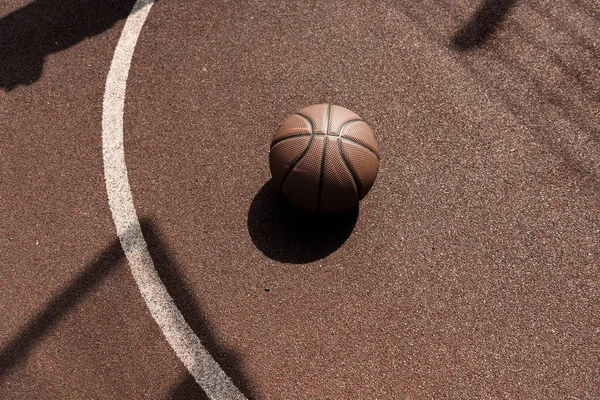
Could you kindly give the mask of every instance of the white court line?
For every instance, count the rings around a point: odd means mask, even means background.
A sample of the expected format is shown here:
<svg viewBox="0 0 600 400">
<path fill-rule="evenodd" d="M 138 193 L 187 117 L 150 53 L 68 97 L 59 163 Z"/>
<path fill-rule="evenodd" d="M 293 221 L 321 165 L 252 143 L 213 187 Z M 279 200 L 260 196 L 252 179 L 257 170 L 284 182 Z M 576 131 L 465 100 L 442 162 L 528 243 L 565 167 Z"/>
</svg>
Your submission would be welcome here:
<svg viewBox="0 0 600 400">
<path fill-rule="evenodd" d="M 143 25 L 155 0 L 138 0 L 127 19 L 115 51 L 106 82 L 104 97 L 102 121 L 102 146 L 105 178 L 109 204 L 119 239 L 130 266 L 134 279 L 151 314 L 159 326 L 168 342 L 188 370 L 209 397 L 216 400 L 245 399 L 226 374 L 208 352 L 186 322 L 183 316 L 168 293 L 155 268 L 147 247 L 134 206 L 125 163 L 123 143 L 123 118 L 126 83 L 135 46 Z"/>
</svg>

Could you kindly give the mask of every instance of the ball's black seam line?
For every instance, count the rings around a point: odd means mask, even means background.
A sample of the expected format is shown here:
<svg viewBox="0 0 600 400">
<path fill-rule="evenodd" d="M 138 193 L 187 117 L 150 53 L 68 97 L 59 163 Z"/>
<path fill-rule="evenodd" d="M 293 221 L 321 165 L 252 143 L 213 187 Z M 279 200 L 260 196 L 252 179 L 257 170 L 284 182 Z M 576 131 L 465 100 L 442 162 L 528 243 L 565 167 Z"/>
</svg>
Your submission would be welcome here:
<svg viewBox="0 0 600 400">
<path fill-rule="evenodd" d="M 380 158 L 379 155 L 370 147 L 354 139 L 343 136 L 338 136 L 321 134 L 317 133 L 305 133 L 301 134 L 298 134 L 284 137 L 278 140 L 273 144 L 272 149 L 276 145 L 286 140 L 298 137 L 309 136 L 328 136 L 349 141 L 362 147 L 366 149 L 376 156 L 379 162 Z"/>
<path fill-rule="evenodd" d="M 275 145 L 280 143 L 288 139 L 290 139 L 298 137 L 309 136 L 313 135 L 313 134 L 309 132 L 310 133 L 300 133 L 287 136 L 280 138 L 272 142 L 271 149 L 274 148 Z M 321 134 L 315 134 L 317 136 Z"/>
<path fill-rule="evenodd" d="M 343 129 L 348 125 L 354 122 L 363 122 L 368 126 L 365 121 L 361 119 L 357 120 L 356 119 L 347 121 L 340 129 L 340 132 L 338 136 L 350 141 L 356 143 L 369 150 L 377 157 L 377 158 L 379 162 L 379 156 L 376 151 L 367 145 L 360 142 L 354 139 L 343 136 L 342 135 Z"/>
<path fill-rule="evenodd" d="M 343 124 L 340 128 L 337 136 L 339 137 L 346 126 L 354 122 L 359 122 L 364 120 L 361 119 L 351 119 L 347 121 L 343 123 Z"/>
<path fill-rule="evenodd" d="M 310 118 L 303 114 L 297 113 L 292 114 L 298 116 L 299 116 L 307 121 L 309 125 L 309 132 L 307 133 L 291 135 L 292 136 L 286 136 L 282 138 L 280 138 L 274 141 L 273 140 L 270 147 L 271 149 L 273 148 L 275 144 L 279 143 L 279 142 L 288 138 L 306 135 L 310 135 L 310 134 L 314 133 L 314 129 L 312 121 Z"/>
<path fill-rule="evenodd" d="M 287 179 L 292 171 L 306 154 L 307 154 L 311 146 L 313 139 L 314 136 L 311 136 L 307 145 L 303 152 L 301 154 L 294 162 L 290 167 L 284 176 L 280 187 L 280 191 L 283 192 L 284 185 Z"/>
<path fill-rule="evenodd" d="M 296 114 L 302 116 L 308 120 L 311 129 L 309 142 L 304 150 L 298 158 L 294 162 L 290 167 L 284 176 L 279 190 L 283 193 L 284 184 L 292 171 L 306 154 L 307 154 L 310 148 L 313 141 L 314 135 L 314 126 L 310 118 L 301 114 Z"/>
<path fill-rule="evenodd" d="M 374 155 L 375 155 L 378 161 L 380 160 L 380 158 L 377 152 L 367 145 L 364 144 L 356 140 L 347 137 L 341 136 L 340 139 L 349 141 L 366 149 L 372 153 Z"/>
<path fill-rule="evenodd" d="M 330 122 L 331 105 L 328 105 L 326 116 L 326 125 L 324 141 L 322 153 L 321 165 L 319 183 L 318 189 L 317 206 L 317 213 L 320 213 L 321 199 L 322 195 L 322 191 L 324 172 L 326 151 L 328 139 L 327 137 L 329 132 Z"/>
<path fill-rule="evenodd" d="M 299 116 L 303 118 L 309 123 L 310 127 L 310 132 L 313 133 L 314 133 L 314 125 L 312 119 L 308 116 L 299 112 L 297 112 L 292 115 L 296 115 Z"/>
<path fill-rule="evenodd" d="M 365 121 L 360 118 L 354 118 L 346 121 L 341 126 L 337 135 L 330 135 L 332 136 L 339 137 L 345 128 L 349 125 L 354 122 Z M 287 139 L 295 137 L 302 136 L 310 135 L 312 133 L 300 133 L 291 135 L 280 138 L 272 142 L 271 147 L 272 148 L 278 143 Z M 294 115 L 296 115 L 308 120 L 309 124 L 311 123 L 310 119 L 304 115 L 299 113 L 295 113 Z M 314 130 L 311 125 L 312 132 L 314 132 Z M 323 135 L 321 134 L 314 134 L 317 135 Z"/>
<path fill-rule="evenodd" d="M 338 137 L 338 146 L 341 157 L 347 168 L 351 174 L 357 189 L 357 197 L 359 201 L 360 201 L 362 194 L 363 189 L 354 170 L 353 169 L 344 154 L 342 146 L 342 137 Z"/>
</svg>

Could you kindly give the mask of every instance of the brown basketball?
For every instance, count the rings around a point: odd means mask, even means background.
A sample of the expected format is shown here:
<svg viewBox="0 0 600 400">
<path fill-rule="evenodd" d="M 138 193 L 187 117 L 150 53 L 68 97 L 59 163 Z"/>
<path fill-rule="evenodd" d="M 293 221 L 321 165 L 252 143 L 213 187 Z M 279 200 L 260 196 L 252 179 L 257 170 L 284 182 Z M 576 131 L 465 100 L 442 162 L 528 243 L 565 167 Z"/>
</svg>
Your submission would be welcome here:
<svg viewBox="0 0 600 400">
<path fill-rule="evenodd" d="M 336 213 L 352 208 L 367 194 L 374 182 L 378 171 L 379 161 L 379 149 L 371 129 L 357 114 L 345 108 L 336 105 L 320 104 L 304 108 L 285 119 L 275 134 L 271 146 L 269 161 L 273 180 L 281 192 L 291 203 L 304 210 L 320 213 Z"/>
</svg>

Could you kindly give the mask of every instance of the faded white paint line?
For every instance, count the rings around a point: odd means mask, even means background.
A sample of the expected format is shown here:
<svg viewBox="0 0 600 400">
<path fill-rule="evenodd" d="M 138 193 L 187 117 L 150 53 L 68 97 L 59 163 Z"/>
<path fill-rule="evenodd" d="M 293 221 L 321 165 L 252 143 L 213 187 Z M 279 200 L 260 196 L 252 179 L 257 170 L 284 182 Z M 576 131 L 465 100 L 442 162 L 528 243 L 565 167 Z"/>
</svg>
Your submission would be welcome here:
<svg viewBox="0 0 600 400">
<path fill-rule="evenodd" d="M 123 113 L 127 79 L 135 46 L 145 21 L 155 0 L 138 0 L 127 19 L 115 51 L 105 86 L 102 123 L 102 137 L 104 172 L 109 203 L 118 236 L 130 266 L 134 279 L 151 314 L 159 326 L 168 342 L 193 377 L 211 399 L 246 399 L 204 347 L 199 339 L 186 322 L 183 316 L 168 293 L 155 268 L 142 233 L 139 221 L 135 210 L 125 162 L 123 142 Z"/>
</svg>

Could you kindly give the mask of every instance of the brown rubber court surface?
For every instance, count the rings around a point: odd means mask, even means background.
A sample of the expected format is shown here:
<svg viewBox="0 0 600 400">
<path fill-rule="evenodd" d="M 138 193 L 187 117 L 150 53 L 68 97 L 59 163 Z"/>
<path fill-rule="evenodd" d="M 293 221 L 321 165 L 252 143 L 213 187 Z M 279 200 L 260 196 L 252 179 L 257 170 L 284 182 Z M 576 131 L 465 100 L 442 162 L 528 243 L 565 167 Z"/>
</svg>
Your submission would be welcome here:
<svg viewBox="0 0 600 400">
<path fill-rule="evenodd" d="M 597 398 L 600 391 L 600 223 L 600 8 L 595 1 L 478 0 L 402 2 L 220 2 L 160 0 L 152 8 L 137 44 L 128 81 L 124 114 L 125 154 L 136 209 L 156 267 L 172 297 L 204 345 L 249 399 Z M 206 398 L 168 344 L 144 304 L 117 239 L 107 199 L 102 160 L 102 97 L 114 49 L 133 0 L 10 0 L 0 4 L 0 398 Z M 295 110 L 314 103 L 335 103 L 357 112 L 373 127 L 382 155 L 378 180 L 358 209 L 326 223 L 309 221 L 293 212 L 274 192 L 267 163 L 270 140 L 279 123 Z"/>
</svg>

